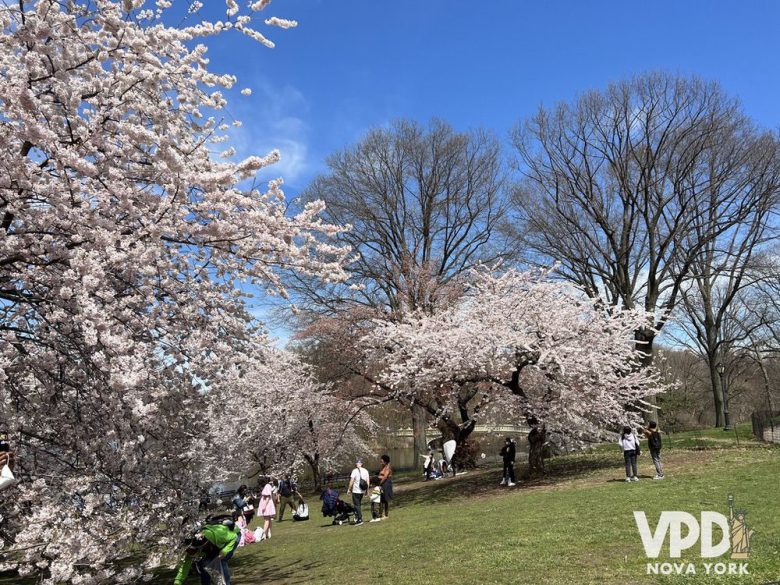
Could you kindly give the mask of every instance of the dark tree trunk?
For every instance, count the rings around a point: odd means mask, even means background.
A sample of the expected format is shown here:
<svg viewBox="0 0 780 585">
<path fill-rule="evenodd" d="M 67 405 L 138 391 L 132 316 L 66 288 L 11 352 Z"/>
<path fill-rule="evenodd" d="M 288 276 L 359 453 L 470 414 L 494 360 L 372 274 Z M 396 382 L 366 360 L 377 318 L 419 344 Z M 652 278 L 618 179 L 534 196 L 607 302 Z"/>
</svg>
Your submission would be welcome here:
<svg viewBox="0 0 780 585">
<path fill-rule="evenodd" d="M 416 456 L 419 454 L 427 453 L 427 440 L 426 433 L 427 419 L 425 409 L 421 406 L 416 404 L 411 407 L 413 428 L 413 444 L 415 456 L 415 468 L 422 469 L 423 462 L 422 458 Z"/>
<path fill-rule="evenodd" d="M 636 346 L 637 350 L 644 352 L 639 364 L 642 369 L 652 366 L 654 357 L 653 348 L 655 337 L 655 332 L 649 329 L 641 329 L 635 332 Z M 644 412 L 643 415 L 646 422 L 657 420 L 657 400 L 655 395 L 644 398 L 653 407 L 650 412 Z"/>
<path fill-rule="evenodd" d="M 709 374 L 713 396 L 715 420 L 715 426 L 719 427 L 723 425 L 723 400 L 722 389 L 718 372 L 716 358 L 708 358 Z"/>
<path fill-rule="evenodd" d="M 307 454 L 303 454 L 305 459 L 309 465 L 311 470 L 314 483 L 314 488 L 317 492 L 321 491 L 322 485 L 322 480 L 320 468 L 319 464 L 320 458 L 319 453 L 315 453 L 313 457 Z"/>
<path fill-rule="evenodd" d="M 529 476 L 536 474 L 542 474 L 545 472 L 544 463 L 544 450 L 547 434 L 545 425 L 532 426 L 528 436 L 529 448 Z"/>
<path fill-rule="evenodd" d="M 458 469 L 466 469 L 476 467 L 476 455 L 473 447 L 468 440 L 476 425 L 474 420 L 472 420 L 463 425 L 459 425 L 449 417 L 444 417 L 439 420 L 437 425 L 442 435 L 443 441 L 456 440 L 456 449 L 453 457 L 452 462 Z"/>
</svg>

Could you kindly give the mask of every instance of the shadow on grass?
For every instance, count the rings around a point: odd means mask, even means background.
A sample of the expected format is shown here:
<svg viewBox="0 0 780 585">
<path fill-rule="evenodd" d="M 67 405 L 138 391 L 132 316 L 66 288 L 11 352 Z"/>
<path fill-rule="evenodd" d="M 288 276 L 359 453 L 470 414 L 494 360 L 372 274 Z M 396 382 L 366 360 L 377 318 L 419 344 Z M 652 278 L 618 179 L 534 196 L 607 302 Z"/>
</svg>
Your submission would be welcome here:
<svg viewBox="0 0 780 585">
<path fill-rule="evenodd" d="M 519 480 L 514 488 L 499 487 L 501 476 L 501 468 L 479 468 L 453 478 L 423 482 L 417 482 L 406 489 L 398 490 L 393 502 L 399 506 L 433 503 L 444 503 L 463 498 L 464 494 L 468 494 L 470 498 L 495 495 L 498 491 L 503 491 L 556 485 L 563 480 L 580 477 L 594 471 L 609 468 L 617 468 L 622 470 L 623 458 L 611 453 L 586 454 L 558 457 L 547 461 L 547 470 L 544 475 Z M 516 473 L 520 478 L 523 473 L 517 473 L 517 468 Z"/>
<path fill-rule="evenodd" d="M 270 556 L 254 553 L 247 555 L 235 557 L 229 563 L 233 582 L 250 583 L 282 582 L 286 584 L 301 584 L 311 580 L 317 576 L 313 571 L 323 564 L 319 561 L 313 562 L 300 560 L 287 563 L 283 565 L 274 564 Z M 150 585 L 170 585 L 174 581 L 175 571 L 165 570 L 156 573 Z M 199 584 L 199 580 L 193 568 L 186 582 L 189 585 Z"/>
<path fill-rule="evenodd" d="M 316 569 L 323 565 L 323 561 L 306 561 L 300 560 L 287 563 L 282 565 L 274 564 L 270 561 L 270 557 L 253 554 L 235 558 L 231 564 L 234 575 L 243 582 L 259 583 L 272 582 L 283 582 L 287 584 L 301 584 L 317 578 Z"/>
</svg>

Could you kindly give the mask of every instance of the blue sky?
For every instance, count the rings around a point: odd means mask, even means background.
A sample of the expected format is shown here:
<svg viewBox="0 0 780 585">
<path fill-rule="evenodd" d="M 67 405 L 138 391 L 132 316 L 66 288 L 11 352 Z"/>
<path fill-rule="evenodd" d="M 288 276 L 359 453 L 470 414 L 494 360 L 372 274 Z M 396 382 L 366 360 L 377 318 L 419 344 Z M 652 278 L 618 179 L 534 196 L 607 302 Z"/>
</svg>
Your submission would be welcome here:
<svg viewBox="0 0 780 585">
<path fill-rule="evenodd" d="M 483 126 L 505 139 L 510 125 L 534 112 L 538 105 L 570 100 L 583 91 L 647 70 L 658 69 L 719 80 L 730 94 L 741 97 L 746 112 L 765 128 L 779 126 L 780 82 L 780 2 L 770 1 L 547 1 L 484 0 L 480 2 L 433 0 L 274 0 L 262 15 L 298 19 L 298 29 L 261 28 L 278 45 L 271 51 L 238 34 L 227 34 L 211 45 L 212 69 L 238 74 L 240 87 L 252 87 L 252 97 L 234 96 L 230 112 L 246 124 L 238 144 L 242 153 L 280 147 L 284 160 L 275 173 L 285 175 L 288 195 L 295 195 L 323 166 L 326 155 L 358 140 L 368 128 L 402 117 L 425 121 L 437 115 L 460 129 Z M 210 15 L 224 10 L 224 1 L 206 0 Z"/>
</svg>

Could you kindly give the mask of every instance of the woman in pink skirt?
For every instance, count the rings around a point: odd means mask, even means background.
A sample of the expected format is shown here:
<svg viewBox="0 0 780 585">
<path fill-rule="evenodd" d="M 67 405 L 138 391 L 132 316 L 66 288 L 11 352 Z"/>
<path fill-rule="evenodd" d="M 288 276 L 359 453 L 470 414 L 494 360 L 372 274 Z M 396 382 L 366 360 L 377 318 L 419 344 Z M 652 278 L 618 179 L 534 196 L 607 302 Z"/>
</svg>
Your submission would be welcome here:
<svg viewBox="0 0 780 585">
<path fill-rule="evenodd" d="M 264 487 L 261 493 L 260 500 L 258 504 L 258 513 L 264 518 L 263 531 L 260 540 L 269 539 L 271 538 L 271 523 L 276 514 L 276 510 L 273 498 L 273 489 L 271 484 L 267 483 Z"/>
</svg>

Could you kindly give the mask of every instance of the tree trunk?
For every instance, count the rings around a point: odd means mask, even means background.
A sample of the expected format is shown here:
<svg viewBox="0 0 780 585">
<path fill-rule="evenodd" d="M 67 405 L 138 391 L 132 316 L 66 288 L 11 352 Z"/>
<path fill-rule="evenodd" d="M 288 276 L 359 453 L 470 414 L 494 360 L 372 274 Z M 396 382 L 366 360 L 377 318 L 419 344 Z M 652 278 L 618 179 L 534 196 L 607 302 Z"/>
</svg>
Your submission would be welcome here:
<svg viewBox="0 0 780 585">
<path fill-rule="evenodd" d="M 533 476 L 535 473 L 542 474 L 545 472 L 544 465 L 544 447 L 547 435 L 546 427 L 543 425 L 532 426 L 528 436 L 529 448 L 529 476 Z"/>
<path fill-rule="evenodd" d="M 476 453 L 474 448 L 468 440 L 476 425 L 473 422 L 465 425 L 459 425 L 447 416 L 439 420 L 437 426 L 441 432 L 443 441 L 456 440 L 456 449 L 452 461 L 457 469 L 467 469 L 476 467 Z"/>
<path fill-rule="evenodd" d="M 415 469 L 422 469 L 423 459 L 417 455 L 427 453 L 427 439 L 426 435 L 427 419 L 425 409 L 421 406 L 416 404 L 411 407 L 413 428 L 413 441 L 414 455 L 415 459 L 414 464 Z"/>
<path fill-rule="evenodd" d="M 641 329 L 635 332 L 636 347 L 638 351 L 642 351 L 643 355 L 640 361 L 640 368 L 646 368 L 651 367 L 654 359 L 653 348 L 656 333 L 649 329 Z M 645 397 L 646 402 L 650 404 L 652 408 L 649 412 L 643 412 L 643 417 L 646 422 L 657 421 L 658 415 L 656 395 Z"/>
<path fill-rule="evenodd" d="M 305 453 L 304 456 L 311 469 L 314 483 L 314 488 L 317 492 L 321 491 L 322 485 L 322 479 L 320 470 L 319 465 L 319 453 L 315 453 L 313 457 Z"/>
<path fill-rule="evenodd" d="M 719 427 L 723 425 L 723 401 L 722 388 L 720 381 L 719 373 L 717 371 L 717 366 L 716 359 L 713 357 L 708 359 L 709 372 L 712 392 L 713 393 L 715 420 L 715 426 Z"/>
</svg>

